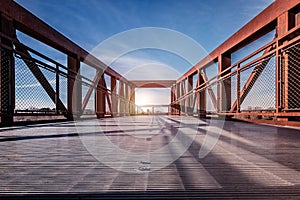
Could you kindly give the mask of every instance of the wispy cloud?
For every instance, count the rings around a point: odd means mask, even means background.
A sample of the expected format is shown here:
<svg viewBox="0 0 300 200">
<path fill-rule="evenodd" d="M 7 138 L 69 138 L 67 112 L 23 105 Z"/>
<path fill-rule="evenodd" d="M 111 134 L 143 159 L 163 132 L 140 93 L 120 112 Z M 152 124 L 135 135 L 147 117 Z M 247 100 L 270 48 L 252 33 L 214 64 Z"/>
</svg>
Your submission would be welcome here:
<svg viewBox="0 0 300 200">
<path fill-rule="evenodd" d="M 117 60 L 113 63 L 114 68 L 126 78 L 130 80 L 167 80 L 172 79 L 176 80 L 180 75 L 180 73 L 170 66 L 162 62 L 155 60 L 147 58 L 140 58 L 129 56 L 124 56 Z"/>
<path fill-rule="evenodd" d="M 22 85 L 16 85 L 16 88 L 30 88 L 37 87 L 41 87 L 41 84 L 38 82 L 35 83 Z M 49 82 L 52 86 L 56 84 L 56 80 L 54 79 L 55 80 L 50 80 Z"/>
<path fill-rule="evenodd" d="M 255 16 L 262 11 L 268 6 L 275 1 L 273 0 L 263 0 L 260 2 L 261 3 L 254 6 L 244 6 L 242 10 L 245 15 L 248 16 L 253 17 Z"/>
<path fill-rule="evenodd" d="M 150 55 L 144 52 L 143 49 L 136 51 L 131 52 L 127 54 L 120 56 L 119 52 L 121 48 L 127 49 L 126 45 L 122 46 L 122 44 L 118 44 L 117 43 L 118 47 L 104 50 L 98 49 L 91 53 L 93 55 L 103 62 L 107 65 L 111 67 L 123 76 L 128 79 L 135 80 L 146 80 L 152 79 L 156 80 L 177 79 L 181 75 L 176 68 L 162 61 L 156 56 Z M 115 51 L 114 49 L 119 49 Z"/>
</svg>

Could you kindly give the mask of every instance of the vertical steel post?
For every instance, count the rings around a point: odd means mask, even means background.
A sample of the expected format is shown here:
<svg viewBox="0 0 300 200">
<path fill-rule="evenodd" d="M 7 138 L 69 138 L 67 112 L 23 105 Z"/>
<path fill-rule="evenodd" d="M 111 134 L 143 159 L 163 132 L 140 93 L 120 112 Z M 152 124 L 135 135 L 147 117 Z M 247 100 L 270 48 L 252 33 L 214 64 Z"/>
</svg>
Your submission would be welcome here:
<svg viewBox="0 0 300 200">
<path fill-rule="evenodd" d="M 282 75 L 281 64 L 282 66 L 281 56 L 278 49 L 279 45 L 278 40 L 276 43 L 276 81 L 276 86 L 275 84 L 276 90 L 276 97 L 275 95 L 276 101 L 276 114 L 277 114 L 281 111 L 282 107 L 282 80 L 281 80 Z"/>
<path fill-rule="evenodd" d="M 0 51 L 0 98 L 1 118 L 1 122 L 4 126 L 8 126 L 13 124 L 13 118 L 15 106 L 15 66 L 14 57 L 12 51 Z M 9 38 L 16 38 L 16 31 L 13 25 L 13 20 L 12 20 L 1 14 L 0 17 L 0 32 Z M 9 47 L 13 48 L 12 42 L 8 39 L 4 38 L 0 38 L 0 42 L 5 45 Z"/>
<path fill-rule="evenodd" d="M 105 85 L 104 80 L 105 82 L 104 75 L 105 74 L 102 74 L 97 86 L 96 95 L 96 114 L 97 118 L 101 118 L 105 117 L 106 109 L 106 103 L 105 98 L 106 92 L 104 87 Z"/>
<path fill-rule="evenodd" d="M 112 117 L 115 117 L 117 114 L 118 102 L 117 98 L 116 83 L 116 78 L 112 76 L 111 77 L 111 94 L 112 110 Z"/>
<path fill-rule="evenodd" d="M 68 55 L 68 59 L 67 63 L 68 67 L 68 76 L 67 83 L 68 81 L 67 93 L 68 113 L 68 118 L 71 120 L 79 119 L 82 112 L 82 85 L 80 77 L 78 77 L 78 74 L 80 74 L 80 59 L 72 56 Z"/>
<path fill-rule="evenodd" d="M 171 102 L 169 112 L 169 114 L 174 115 L 175 115 L 174 102 L 176 97 L 175 96 L 175 85 L 171 86 L 171 95 L 170 93 L 171 97 Z"/>
<path fill-rule="evenodd" d="M 283 52 L 282 55 L 279 55 L 278 48 L 278 46 L 275 47 L 277 48 L 276 55 L 276 106 L 276 110 L 277 114 L 281 109 L 288 109 L 289 105 L 289 62 L 288 64 L 289 57 L 287 52 Z M 287 33 L 290 27 L 291 20 L 291 16 L 289 12 L 285 12 L 278 17 L 277 22 L 277 30 L 276 28 L 277 33 L 277 37 L 281 37 Z M 289 119 L 287 118 L 276 118 L 280 121 L 286 121 Z M 278 58 L 281 56 L 282 60 Z M 282 102 L 280 107 L 280 102 Z M 279 45 L 279 43 L 276 44 Z"/>
<path fill-rule="evenodd" d="M 61 109 L 59 106 L 59 102 L 58 104 L 60 97 L 60 87 L 59 72 L 59 67 L 60 66 L 56 65 L 56 72 L 55 70 L 56 76 L 56 85 L 55 100 L 56 108 L 56 112 L 58 115 Z"/>
<path fill-rule="evenodd" d="M 131 86 L 130 102 L 130 113 L 131 115 L 135 115 L 135 87 Z"/>
<path fill-rule="evenodd" d="M 229 78 L 224 79 L 226 80 L 219 81 L 218 88 L 218 94 L 217 92 L 218 97 L 217 108 L 218 106 L 217 112 L 221 112 L 219 113 L 225 112 L 230 110 L 231 106 L 231 79 Z M 225 72 L 223 71 L 227 69 L 231 66 L 231 56 L 226 54 L 223 54 L 218 57 L 218 74 L 220 79 L 230 73 L 230 70 L 229 70 Z"/>
<path fill-rule="evenodd" d="M 125 112 L 124 111 L 124 84 L 120 79 L 119 84 L 119 93 L 118 91 L 119 97 L 119 114 L 122 116 L 124 116 Z"/>
<path fill-rule="evenodd" d="M 125 91 L 124 91 L 125 93 L 124 97 L 125 95 L 125 100 L 124 105 L 125 103 L 124 107 L 125 105 L 124 109 L 125 111 L 125 115 L 129 115 L 130 114 L 129 112 L 130 100 L 128 99 L 130 99 L 129 95 L 130 97 L 129 92 L 129 86 L 125 83 L 124 82 Z"/>
<path fill-rule="evenodd" d="M 185 83 L 186 79 L 185 78 L 182 82 L 181 80 L 180 86 L 181 84 L 181 93 L 180 97 L 184 97 L 186 89 L 185 87 Z M 185 105 L 186 99 L 181 99 L 180 103 L 181 107 L 181 112 L 185 114 L 186 114 L 186 103 Z"/>
<path fill-rule="evenodd" d="M 241 107 L 240 102 L 240 69 L 239 71 L 240 66 L 238 63 L 237 70 L 238 68 L 236 76 L 237 80 L 236 91 L 237 89 L 236 93 L 237 97 L 237 111 L 235 112 L 239 113 L 240 111 L 240 105 Z"/>
<path fill-rule="evenodd" d="M 176 92 L 177 96 L 176 94 L 176 100 L 177 102 L 175 106 L 176 106 L 176 114 L 178 115 L 182 114 L 180 113 L 181 111 L 180 101 L 177 100 L 180 98 L 181 93 L 180 90 L 181 92 L 180 86 L 180 82 L 176 84 Z"/>
<path fill-rule="evenodd" d="M 191 93 L 187 98 L 187 107 L 186 111 L 188 115 L 193 115 L 193 94 Z M 191 92 L 193 89 L 193 76 L 189 76 L 187 79 L 187 93 Z"/>
<path fill-rule="evenodd" d="M 197 102 L 198 116 L 201 118 L 205 118 L 206 116 L 206 89 L 202 89 L 204 90 L 200 90 L 196 95 L 197 95 Z M 199 69 L 197 73 L 198 75 L 197 87 L 199 87 L 203 84 L 205 83 L 205 82 L 201 74 L 201 72 Z"/>
</svg>

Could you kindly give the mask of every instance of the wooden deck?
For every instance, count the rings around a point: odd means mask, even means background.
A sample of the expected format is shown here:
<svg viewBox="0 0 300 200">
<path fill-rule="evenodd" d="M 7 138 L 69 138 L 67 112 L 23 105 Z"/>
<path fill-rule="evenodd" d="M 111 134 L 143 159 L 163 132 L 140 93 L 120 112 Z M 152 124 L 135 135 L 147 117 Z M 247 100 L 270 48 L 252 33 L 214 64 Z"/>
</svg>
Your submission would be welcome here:
<svg viewBox="0 0 300 200">
<path fill-rule="evenodd" d="M 205 158 L 199 158 L 199 151 L 204 142 L 211 122 L 193 119 L 186 117 L 152 116 L 142 116 L 138 117 L 111 118 L 100 120 L 85 120 L 77 123 L 71 122 L 65 122 L 37 125 L 33 125 L 0 129 L 0 199 L 38 199 L 42 198 L 55 199 L 90 199 L 101 198 L 105 199 L 118 198 L 122 199 L 145 198 L 195 199 L 218 198 L 222 199 L 231 198 L 262 199 L 297 199 L 300 195 L 300 129 L 294 128 L 257 125 L 239 122 L 225 122 L 220 136 L 212 150 Z M 192 119 L 193 126 L 185 125 Z M 187 143 L 189 148 L 185 151 L 184 147 Z M 115 151 L 111 149 L 116 148 L 123 151 Z M 180 131 L 180 137 L 176 137 Z M 219 128 L 213 130 L 218 132 Z"/>
</svg>

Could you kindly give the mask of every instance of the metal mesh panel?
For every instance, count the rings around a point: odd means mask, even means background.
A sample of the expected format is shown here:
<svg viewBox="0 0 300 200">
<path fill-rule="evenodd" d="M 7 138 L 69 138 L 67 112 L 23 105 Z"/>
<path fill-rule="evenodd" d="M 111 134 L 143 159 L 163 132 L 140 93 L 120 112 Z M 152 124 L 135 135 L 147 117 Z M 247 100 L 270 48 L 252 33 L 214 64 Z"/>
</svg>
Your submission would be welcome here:
<svg viewBox="0 0 300 200">
<path fill-rule="evenodd" d="M 220 80 L 218 84 L 219 84 L 219 100 L 218 98 L 220 109 L 219 107 L 219 112 L 226 112 L 228 111 L 235 100 L 236 96 L 236 81 L 234 78 L 234 77 L 229 76 Z M 232 97 L 233 95 L 233 99 Z M 223 105 L 220 105 L 221 104 Z"/>
<path fill-rule="evenodd" d="M 284 92 L 283 96 L 285 108 L 292 109 L 300 109 L 300 97 L 299 99 L 300 93 L 300 43 L 297 44 L 292 46 L 285 50 L 283 54 L 283 63 L 282 67 L 283 71 L 284 87 Z M 285 65 L 287 64 L 288 66 Z"/>
<path fill-rule="evenodd" d="M 83 112 L 83 114 L 89 115 L 91 114 L 95 114 L 95 89 L 93 89 L 93 90 L 90 97 L 85 109 Z M 83 101 L 87 93 L 90 86 L 84 84 L 83 86 L 82 84 L 82 99 Z"/>
<path fill-rule="evenodd" d="M 186 111 L 185 100 L 181 100 L 180 103 L 180 108 L 182 113 L 185 113 Z"/>
<path fill-rule="evenodd" d="M 237 76 L 235 73 L 232 77 L 231 75 L 231 86 L 230 84 L 231 88 L 231 106 L 229 107 L 232 107 L 234 103 L 237 99 Z"/>
<path fill-rule="evenodd" d="M 109 105 L 107 101 L 107 98 L 105 98 L 106 106 L 106 111 L 107 115 L 108 113 L 112 113 L 110 111 Z M 108 98 L 110 102 L 112 102 L 111 99 L 111 95 L 108 95 Z"/>
<path fill-rule="evenodd" d="M 216 98 L 217 98 L 217 85 L 215 85 L 217 84 L 213 85 L 207 88 L 206 91 L 206 111 L 209 112 L 216 113 L 216 110 L 213 104 L 213 100 L 212 99 L 209 91 L 213 92 Z"/>
<path fill-rule="evenodd" d="M 198 101 L 197 94 L 192 95 L 194 96 L 193 99 L 194 97 L 194 102 L 193 113 L 199 114 L 198 113 Z M 196 98 L 195 99 L 195 97 L 196 97 Z"/>
<path fill-rule="evenodd" d="M 242 104 L 241 105 L 241 110 L 275 110 L 276 92 L 275 76 L 276 74 L 276 61 L 275 56 L 272 56 L 254 64 L 249 68 L 241 72 L 241 93 L 245 93 L 244 94 L 241 99 Z M 249 77 L 246 80 L 245 77 Z"/>
<path fill-rule="evenodd" d="M 22 59 L 16 56 L 15 61 L 15 80 L 16 84 L 15 88 L 16 96 L 16 110 L 32 110 L 36 111 L 41 110 L 46 111 L 55 110 L 55 104 L 48 95 L 44 89 L 36 78 Z M 40 68 L 44 75 L 48 80 L 53 89 L 55 90 L 55 73 L 48 70 Z M 33 64 L 35 63 L 30 63 Z"/>
<path fill-rule="evenodd" d="M 46 69 L 41 67 L 39 68 L 43 74 L 47 79 L 49 83 L 55 92 L 56 88 L 56 73 L 53 71 L 48 70 L 50 69 Z"/>
<path fill-rule="evenodd" d="M 63 103 L 66 108 L 67 106 L 67 90 L 68 86 L 67 77 L 65 76 L 60 75 L 59 78 L 59 97 L 62 102 Z"/>
<path fill-rule="evenodd" d="M 105 109 L 106 113 L 104 114 L 110 114 L 110 110 L 109 105 L 106 97 L 105 100 L 105 107 L 106 111 Z M 128 108 L 129 110 L 129 106 L 128 104 Z M 109 99 L 111 98 L 109 97 L 108 97 Z"/>
<path fill-rule="evenodd" d="M 214 77 L 218 75 L 218 63 L 215 63 L 205 68 L 204 70 L 208 80 L 210 80 Z"/>
<path fill-rule="evenodd" d="M 240 74 L 240 89 L 243 89 L 245 86 L 251 75 L 253 71 L 255 66 L 251 65 L 253 66 L 250 66 L 250 67 L 243 70 Z"/>
</svg>

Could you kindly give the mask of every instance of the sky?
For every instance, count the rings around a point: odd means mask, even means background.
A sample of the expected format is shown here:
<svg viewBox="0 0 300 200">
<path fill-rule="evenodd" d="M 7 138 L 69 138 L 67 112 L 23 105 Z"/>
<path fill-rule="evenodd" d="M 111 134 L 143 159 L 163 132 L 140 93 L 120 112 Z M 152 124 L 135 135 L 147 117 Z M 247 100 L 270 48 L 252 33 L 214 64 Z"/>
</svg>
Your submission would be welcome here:
<svg viewBox="0 0 300 200">
<path fill-rule="evenodd" d="M 205 54 L 212 51 L 270 4 L 274 1 L 272 0 L 75 0 L 17 0 L 17 2 L 51 26 L 86 50 L 97 56 L 104 62 L 129 79 L 176 79 L 199 61 Z M 147 48 L 131 51 L 121 55 L 110 63 L 111 52 L 107 52 L 101 48 L 108 41 L 123 33 L 132 29 L 142 29 L 145 27 L 156 27 L 172 31 L 176 33 L 184 35 L 188 41 L 193 41 L 199 45 L 204 51 L 200 53 L 191 48 L 185 52 L 195 55 L 197 59 L 190 60 L 185 57 L 170 51 L 163 50 L 158 48 Z M 170 100 L 170 92 L 164 90 L 157 93 L 153 90 L 142 90 L 137 91 L 137 102 L 142 102 L 146 104 L 168 104 Z M 19 33 L 20 40 L 29 46 L 39 50 L 50 57 L 64 64 L 66 63 L 66 56 L 42 45 L 24 35 Z M 94 73 L 87 68 L 81 72 L 88 76 Z M 159 98 L 155 99 L 151 99 L 156 93 Z M 159 42 L 166 43 L 166 40 L 162 41 L 158 40 Z M 180 43 L 178 48 L 181 49 L 182 43 Z"/>
</svg>

